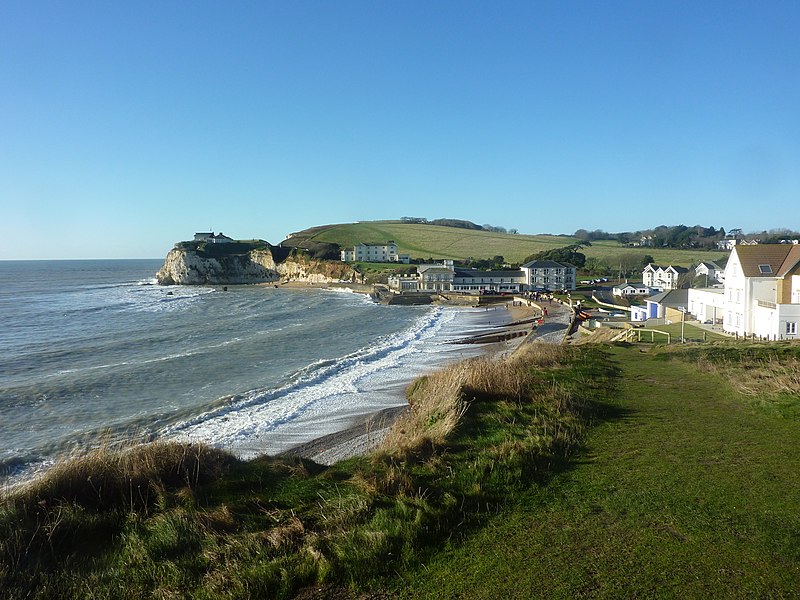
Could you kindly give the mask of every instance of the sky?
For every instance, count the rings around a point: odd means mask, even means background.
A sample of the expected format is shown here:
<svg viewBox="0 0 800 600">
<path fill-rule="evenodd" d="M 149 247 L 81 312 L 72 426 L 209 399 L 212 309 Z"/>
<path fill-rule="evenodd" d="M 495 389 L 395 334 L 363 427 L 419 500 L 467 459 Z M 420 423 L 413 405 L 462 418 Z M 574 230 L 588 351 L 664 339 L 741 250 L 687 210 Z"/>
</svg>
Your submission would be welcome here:
<svg viewBox="0 0 800 600">
<path fill-rule="evenodd" d="M 316 225 L 404 217 L 457 218 L 535 233 L 571 233 L 580 228 L 617 232 L 680 224 L 760 230 L 800 225 L 800 1 L 746 1 L 394 1 L 370 0 L 59 2 L 4 0 L 0 12 L 0 259 L 89 258 L 162 258 L 176 241 L 210 229 L 238 239 L 260 238 L 276 244 L 292 232 Z"/>
</svg>

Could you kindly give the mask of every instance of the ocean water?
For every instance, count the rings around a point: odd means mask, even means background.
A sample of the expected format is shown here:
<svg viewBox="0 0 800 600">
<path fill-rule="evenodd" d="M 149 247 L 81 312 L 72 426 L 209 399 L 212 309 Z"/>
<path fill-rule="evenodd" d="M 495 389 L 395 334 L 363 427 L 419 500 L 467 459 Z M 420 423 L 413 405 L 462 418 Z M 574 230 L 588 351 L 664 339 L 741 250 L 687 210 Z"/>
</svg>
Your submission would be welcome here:
<svg viewBox="0 0 800 600">
<path fill-rule="evenodd" d="M 386 306 L 375 304 L 366 296 L 345 291 L 276 288 L 269 286 L 196 287 L 155 285 L 154 274 L 162 262 L 157 260 L 109 260 L 101 261 L 0 261 L 0 482 L 25 477 L 69 453 L 126 439 L 174 438 L 202 441 L 248 456 L 276 452 L 347 426 L 357 416 L 404 403 L 402 388 L 410 379 L 447 361 L 479 352 L 479 348 L 450 343 L 467 332 L 487 326 L 484 311 L 451 308 Z"/>
</svg>

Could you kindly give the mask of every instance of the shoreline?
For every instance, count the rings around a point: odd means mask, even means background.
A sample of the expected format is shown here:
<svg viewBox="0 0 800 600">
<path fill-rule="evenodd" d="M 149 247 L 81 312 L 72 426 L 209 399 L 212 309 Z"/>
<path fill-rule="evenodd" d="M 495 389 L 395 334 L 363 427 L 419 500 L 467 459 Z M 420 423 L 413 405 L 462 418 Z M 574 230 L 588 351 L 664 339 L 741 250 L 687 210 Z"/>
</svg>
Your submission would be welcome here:
<svg viewBox="0 0 800 600">
<path fill-rule="evenodd" d="M 404 389 L 422 373 L 405 373 L 399 371 L 377 385 L 354 393 L 356 400 L 348 405 L 315 411 L 310 417 L 287 423 L 277 429 L 256 434 L 251 438 L 243 438 L 240 444 L 219 444 L 198 437 L 183 439 L 169 435 L 157 435 L 161 441 L 183 441 L 205 443 L 230 452 L 245 460 L 262 455 L 285 456 L 302 456 L 324 464 L 331 464 L 348 457 L 367 453 L 381 441 L 395 419 L 409 407 Z M 521 336 L 513 340 L 478 344 L 462 352 L 456 344 L 469 335 L 485 335 L 525 327 L 530 329 L 531 316 L 538 313 L 534 307 L 510 306 L 510 301 L 483 308 L 450 307 L 459 312 L 471 313 L 472 317 L 465 320 L 458 331 L 436 331 L 433 336 L 439 349 L 432 352 L 430 345 L 418 358 L 417 363 L 437 369 L 441 365 L 483 354 L 501 355 L 509 353 L 519 346 L 525 338 Z M 44 471 L 39 467 L 24 475 L 5 477 L 2 484 L 5 492 L 38 478 Z M 336 288 L 358 293 L 350 288 L 299 283 L 290 287 L 301 289 L 318 288 Z M 69 458 L 69 454 L 55 459 L 55 464 Z"/>
<path fill-rule="evenodd" d="M 338 431 L 326 434 L 298 444 L 274 455 L 307 458 L 319 464 L 329 465 L 353 457 L 367 454 L 379 445 L 397 418 L 410 408 L 406 400 L 402 405 L 386 408 L 355 417 L 347 427 Z M 481 346 L 481 352 L 474 355 L 505 356 L 510 355 L 525 342 L 534 331 L 533 324 L 541 313 L 538 307 L 522 305 L 512 306 L 511 301 L 483 309 L 474 309 L 479 313 L 483 312 L 492 313 L 496 317 L 503 313 L 509 318 L 503 323 L 485 324 L 483 331 L 471 332 L 478 337 L 502 335 L 499 331 L 520 330 L 525 327 L 526 333 L 503 341 L 472 342 Z M 405 400 L 405 390 L 416 378 L 403 382 L 401 387 L 403 400 Z M 450 343 L 455 344 L 471 343 L 463 341 L 470 338 L 463 338 Z"/>
</svg>

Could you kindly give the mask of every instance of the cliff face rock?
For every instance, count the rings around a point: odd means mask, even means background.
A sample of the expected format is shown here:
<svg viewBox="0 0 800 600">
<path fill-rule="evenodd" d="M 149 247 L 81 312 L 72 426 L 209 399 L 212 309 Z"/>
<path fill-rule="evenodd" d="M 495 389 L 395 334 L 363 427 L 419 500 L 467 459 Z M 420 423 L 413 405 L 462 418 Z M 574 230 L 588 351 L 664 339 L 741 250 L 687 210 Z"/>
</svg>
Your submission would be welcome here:
<svg viewBox="0 0 800 600">
<path fill-rule="evenodd" d="M 312 260 L 301 256 L 290 256 L 277 264 L 269 248 L 254 249 L 241 253 L 222 254 L 213 257 L 196 250 L 177 246 L 169 252 L 163 265 L 156 275 L 159 285 L 207 285 L 246 284 L 270 282 L 281 280 L 305 282 L 319 284 L 345 280 L 350 281 L 354 280 L 354 271 L 348 264 L 331 261 Z"/>
<path fill-rule="evenodd" d="M 319 284 L 343 281 L 355 281 L 355 271 L 347 264 L 342 262 L 311 259 L 300 256 L 290 256 L 284 261 L 277 264 L 276 269 L 283 279 L 287 281 L 298 281 Z"/>
<path fill-rule="evenodd" d="M 237 284 L 267 282 L 275 280 L 279 277 L 275 269 L 275 264 L 270 250 L 252 250 L 244 254 L 233 254 L 218 256 L 205 256 L 195 251 L 174 247 L 168 254 L 162 267 L 156 274 L 157 281 L 163 285 L 183 284 L 188 285 L 217 284 Z"/>
</svg>

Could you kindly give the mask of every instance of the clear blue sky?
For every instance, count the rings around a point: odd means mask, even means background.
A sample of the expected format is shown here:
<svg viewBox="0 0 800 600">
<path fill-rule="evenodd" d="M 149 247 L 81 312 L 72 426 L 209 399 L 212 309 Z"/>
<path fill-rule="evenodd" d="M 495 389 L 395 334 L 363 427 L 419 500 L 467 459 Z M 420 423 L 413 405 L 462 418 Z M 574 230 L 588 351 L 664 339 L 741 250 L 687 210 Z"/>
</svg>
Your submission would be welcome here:
<svg viewBox="0 0 800 600">
<path fill-rule="evenodd" d="M 543 2 L 445 1 L 58 2 L 5 0 L 0 6 L 0 258 L 163 257 L 174 242 L 210 228 L 237 238 L 261 237 L 275 244 L 292 231 L 319 224 L 411 216 L 462 218 L 530 232 L 571 233 L 580 228 L 618 231 L 681 223 L 751 230 L 800 226 L 800 1 Z"/>
</svg>

